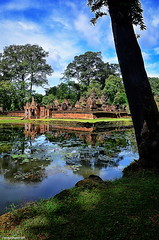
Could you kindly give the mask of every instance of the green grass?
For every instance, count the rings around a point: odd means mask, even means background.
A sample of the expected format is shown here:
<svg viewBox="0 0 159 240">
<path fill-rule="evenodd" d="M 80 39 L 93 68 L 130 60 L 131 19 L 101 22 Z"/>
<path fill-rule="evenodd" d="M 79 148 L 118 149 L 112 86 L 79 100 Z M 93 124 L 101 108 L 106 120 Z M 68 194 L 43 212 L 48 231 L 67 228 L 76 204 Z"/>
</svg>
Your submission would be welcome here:
<svg viewBox="0 0 159 240">
<path fill-rule="evenodd" d="M 20 117 L 12 117 L 0 115 L 0 124 L 13 124 L 11 123 L 16 124 L 21 124 L 29 122 L 32 122 L 29 120 L 22 120 L 22 118 Z"/>
<path fill-rule="evenodd" d="M 12 117 L 4 116 L 0 116 L 0 124 L 6 124 L 13 123 L 17 124 L 30 123 L 41 123 L 41 122 L 45 123 L 56 122 L 86 122 L 93 123 L 105 121 L 103 122 L 123 121 L 131 121 L 131 119 L 129 118 L 107 118 L 91 119 L 51 119 L 53 118 L 45 119 L 39 119 L 21 120 L 21 117 Z"/>
<path fill-rule="evenodd" d="M 53 198 L 47 200 L 43 200 L 26 206 L 22 209 L 16 210 L 0 217 L 1 229 L 0 240 L 4 237 L 17 237 L 22 236 L 29 240 L 40 240 L 44 239 L 51 240 L 55 239 L 58 240 L 115 240 L 151 240 L 149 239 L 158 240 L 159 238 L 159 205 L 158 201 L 159 197 L 159 177 L 158 173 L 147 171 L 143 171 L 115 181 L 102 183 L 89 182 L 80 187 L 76 187 L 62 192 Z"/>
<path fill-rule="evenodd" d="M 76 122 L 88 122 L 93 123 L 100 122 L 105 121 L 103 122 L 122 121 L 129 121 L 132 119 L 128 118 L 107 118 L 91 119 L 53 119 L 49 118 L 51 119 L 38 119 L 35 121 L 42 121 L 46 122 L 55 121 L 73 122 L 71 121 Z"/>
</svg>

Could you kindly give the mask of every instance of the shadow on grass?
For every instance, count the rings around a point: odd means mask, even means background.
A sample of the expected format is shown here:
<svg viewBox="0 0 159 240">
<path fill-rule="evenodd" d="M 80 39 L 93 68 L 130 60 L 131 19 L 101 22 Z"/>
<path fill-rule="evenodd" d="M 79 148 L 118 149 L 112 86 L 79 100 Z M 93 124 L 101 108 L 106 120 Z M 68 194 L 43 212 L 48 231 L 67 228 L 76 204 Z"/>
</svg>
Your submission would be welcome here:
<svg viewBox="0 0 159 240">
<path fill-rule="evenodd" d="M 19 215 L 19 223 L 14 229 L 15 232 L 21 229 L 21 234 L 25 234 L 26 239 L 30 239 L 65 240 L 69 239 L 76 240 L 101 240 L 105 239 L 112 240 L 121 240 L 125 239 L 130 240 L 148 239 L 158 240 L 159 232 L 159 206 L 158 202 L 159 194 L 159 179 L 157 174 L 141 174 L 137 176 L 124 178 L 113 182 L 99 184 L 99 183 L 92 184 L 92 182 L 82 187 L 76 187 L 70 190 L 65 190 L 50 200 L 44 200 L 27 208 L 20 213 L 20 211 L 14 214 L 17 219 Z"/>
</svg>

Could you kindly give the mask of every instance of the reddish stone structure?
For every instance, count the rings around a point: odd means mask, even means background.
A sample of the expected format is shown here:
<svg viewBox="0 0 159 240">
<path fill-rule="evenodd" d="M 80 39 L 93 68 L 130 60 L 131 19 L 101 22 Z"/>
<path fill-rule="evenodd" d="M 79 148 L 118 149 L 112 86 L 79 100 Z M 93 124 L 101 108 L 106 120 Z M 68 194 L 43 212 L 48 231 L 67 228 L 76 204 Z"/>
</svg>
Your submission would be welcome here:
<svg viewBox="0 0 159 240">
<path fill-rule="evenodd" d="M 80 113 L 78 110 L 78 112 L 74 110 L 75 111 L 66 111 L 52 112 L 52 118 L 59 119 L 68 119 L 66 118 L 71 119 L 91 119 L 96 118 L 93 114 L 92 112 L 85 112 L 81 111 Z"/>
<path fill-rule="evenodd" d="M 33 96 L 32 98 L 32 102 L 30 103 L 27 102 L 25 106 L 24 105 L 25 114 L 25 118 L 28 119 L 33 119 L 44 118 L 48 118 L 52 116 L 52 112 L 50 107 L 42 106 L 38 104 L 35 102 Z"/>
<path fill-rule="evenodd" d="M 89 128 L 81 126 L 67 126 L 63 125 L 61 126 L 59 125 L 53 126 L 49 124 L 45 124 L 35 125 L 31 123 L 25 123 L 25 126 L 24 133 L 27 137 L 31 137 L 33 140 L 38 134 L 51 133 L 52 135 L 53 130 L 57 130 L 57 135 L 58 137 L 58 133 L 63 132 L 63 130 L 73 131 L 86 132 L 93 132 L 95 129 L 95 127 L 89 127 Z"/>
<path fill-rule="evenodd" d="M 28 119 L 46 118 L 63 119 L 90 119 L 106 117 L 116 117 L 116 118 L 127 114 L 124 112 L 119 114 L 119 112 L 114 105 L 108 105 L 107 102 L 107 97 L 104 93 L 101 98 L 98 98 L 98 97 L 95 91 L 93 91 L 87 99 L 85 95 L 79 99 L 74 106 L 72 105 L 71 104 L 69 100 L 65 99 L 63 103 L 59 103 L 57 99 L 54 101 L 51 106 L 43 106 L 36 103 L 32 97 L 32 103 L 28 103 L 24 106 L 25 114 L 25 118 Z"/>
<path fill-rule="evenodd" d="M 19 111 L 14 111 L 7 113 L 7 116 L 14 117 L 18 117 L 25 118 L 25 111 L 23 110 Z"/>
<path fill-rule="evenodd" d="M 32 98 L 32 102 L 30 103 L 27 102 L 25 107 L 24 105 L 25 114 L 25 118 L 29 119 L 36 118 L 40 115 L 40 109 L 39 107 L 34 100 L 34 98 Z"/>
</svg>

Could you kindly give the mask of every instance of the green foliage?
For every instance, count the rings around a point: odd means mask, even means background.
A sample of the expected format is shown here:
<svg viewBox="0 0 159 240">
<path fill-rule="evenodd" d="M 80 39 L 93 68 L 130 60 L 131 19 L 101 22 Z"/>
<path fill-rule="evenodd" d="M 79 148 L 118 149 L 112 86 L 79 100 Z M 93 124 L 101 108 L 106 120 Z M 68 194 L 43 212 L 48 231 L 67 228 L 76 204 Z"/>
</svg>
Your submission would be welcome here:
<svg viewBox="0 0 159 240">
<path fill-rule="evenodd" d="M 59 86 L 58 84 L 57 91 L 56 95 L 57 99 L 62 99 L 60 100 L 66 99 L 70 99 L 71 91 L 71 90 L 68 84 L 64 83 L 61 83 Z"/>
<path fill-rule="evenodd" d="M 53 86 L 53 87 L 46 89 L 46 95 L 50 95 L 51 94 L 55 96 L 56 96 L 57 91 L 58 87 L 57 86 Z"/>
<path fill-rule="evenodd" d="M 117 92 L 114 99 L 113 104 L 117 106 L 126 106 L 128 103 L 125 91 L 123 88 L 123 92 L 119 91 Z"/>
<path fill-rule="evenodd" d="M 89 97 L 91 93 L 95 91 L 98 97 L 101 97 L 102 93 L 101 86 L 99 83 L 91 83 L 88 87 L 86 92 L 83 93 L 88 97 Z"/>
<path fill-rule="evenodd" d="M 52 105 L 54 100 L 55 100 L 55 96 L 52 94 L 51 94 L 44 96 L 42 99 L 42 104 L 47 106 Z"/>
<path fill-rule="evenodd" d="M 3 141 L 0 145 L 0 155 L 2 153 L 6 153 L 10 152 L 10 151 L 12 147 L 13 146 L 9 143 L 3 143 Z"/>
<path fill-rule="evenodd" d="M 12 212 L 10 213 L 15 213 L 15 211 L 17 207 L 14 203 L 10 204 L 6 209 L 6 210 Z"/>
<path fill-rule="evenodd" d="M 50 65 L 46 64 L 46 57 L 48 56 L 48 52 L 45 52 L 39 45 L 33 45 L 27 44 L 25 45 L 11 45 L 4 48 L 3 54 L 1 54 L 0 63 L 0 82 L 10 82 L 14 87 L 16 91 L 14 91 L 18 96 L 17 102 L 19 104 L 18 108 L 20 109 L 33 93 L 33 86 L 42 86 L 48 83 L 47 75 L 51 75 L 53 71 Z M 15 106 L 12 108 L 16 108 Z"/>
<path fill-rule="evenodd" d="M 33 95 L 35 102 L 39 104 L 43 102 L 42 101 L 43 95 L 38 93 L 34 93 Z M 30 100 L 31 102 L 31 99 Z"/>
<path fill-rule="evenodd" d="M 91 21 L 94 25 L 98 19 L 99 18 L 105 15 L 107 15 L 107 11 L 103 11 L 104 7 L 108 8 L 109 10 L 113 8 L 115 8 L 119 10 L 119 12 L 123 12 L 120 15 L 121 19 L 123 17 L 127 17 L 131 23 L 135 25 L 139 25 L 141 29 L 142 30 L 146 29 L 146 27 L 143 20 L 142 12 L 143 12 L 141 4 L 139 0 L 128 0 L 130 1 L 124 0 L 120 0 L 122 1 L 116 0 L 87 0 L 89 8 L 90 6 L 91 11 L 95 13 L 94 19 L 93 17 Z"/>
<path fill-rule="evenodd" d="M 121 78 L 114 76 L 110 75 L 106 80 L 105 87 L 103 91 L 107 96 L 108 98 L 108 102 L 109 104 L 113 104 L 117 106 L 126 106 L 127 104 L 127 99 L 126 94 L 125 92 L 123 83 Z"/>
<path fill-rule="evenodd" d="M 49 101 L 49 100 L 46 99 L 50 99 L 50 102 L 50 103 L 54 101 L 56 98 L 59 101 L 63 102 L 64 99 L 68 99 L 70 100 L 72 104 L 76 102 L 80 93 L 79 92 L 80 88 L 79 85 L 71 81 L 70 81 L 66 83 L 62 83 L 57 86 L 51 87 L 51 88 L 46 90 L 46 96 L 43 97 L 42 103 L 45 104 L 45 102 Z"/>
<path fill-rule="evenodd" d="M 151 77 L 151 79 L 149 76 L 149 81 L 151 85 L 152 91 L 154 96 L 159 96 L 159 78 L 155 77 Z"/>
<path fill-rule="evenodd" d="M 159 111 L 159 96 L 155 96 L 154 98 L 156 102 L 158 109 Z"/>
<path fill-rule="evenodd" d="M 3 108 L 4 111 L 15 110 L 19 109 L 19 105 L 18 98 L 17 90 L 14 84 L 8 81 L 0 81 L 0 105 L 4 107 Z"/>
<path fill-rule="evenodd" d="M 63 74 L 63 78 L 61 78 L 66 80 L 66 82 L 71 80 L 69 79 L 76 79 L 80 85 L 80 87 L 82 91 L 86 91 L 88 86 L 92 83 L 97 83 L 101 84 L 101 87 L 104 88 L 105 80 L 110 74 L 117 75 L 119 74 L 119 68 L 118 64 L 114 64 L 104 63 L 102 59 L 101 52 L 93 52 L 89 51 L 82 54 L 74 57 L 74 60 L 70 63 L 68 65 L 65 70 Z"/>
<path fill-rule="evenodd" d="M 14 154 L 10 156 L 14 159 L 23 159 L 27 158 L 27 155 L 25 154 Z"/>
<path fill-rule="evenodd" d="M 151 86 L 154 97 L 155 100 L 158 108 L 159 110 L 159 78 L 155 77 L 151 77 L 151 79 L 149 76 L 149 81 Z"/>
</svg>

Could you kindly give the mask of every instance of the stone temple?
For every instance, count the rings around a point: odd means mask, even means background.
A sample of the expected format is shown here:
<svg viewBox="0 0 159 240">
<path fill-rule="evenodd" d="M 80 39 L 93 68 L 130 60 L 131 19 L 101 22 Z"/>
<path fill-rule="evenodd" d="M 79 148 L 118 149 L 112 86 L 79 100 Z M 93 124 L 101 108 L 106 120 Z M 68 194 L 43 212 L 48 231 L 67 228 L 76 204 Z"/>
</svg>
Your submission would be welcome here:
<svg viewBox="0 0 159 240">
<path fill-rule="evenodd" d="M 53 103 L 49 106 L 44 106 L 36 103 L 33 97 L 32 96 L 32 101 L 30 104 L 28 101 L 24 107 L 24 118 L 27 119 L 40 119 L 47 118 L 62 119 L 66 118 L 73 119 L 89 119 L 109 117 L 118 117 L 126 115 L 126 112 L 116 108 L 114 105 L 108 105 L 107 102 L 107 97 L 104 93 L 99 99 L 95 91 L 93 91 L 90 95 L 89 97 L 83 96 L 73 105 L 71 104 L 69 100 L 65 99 L 61 104 L 58 100 L 53 101 Z"/>
</svg>

